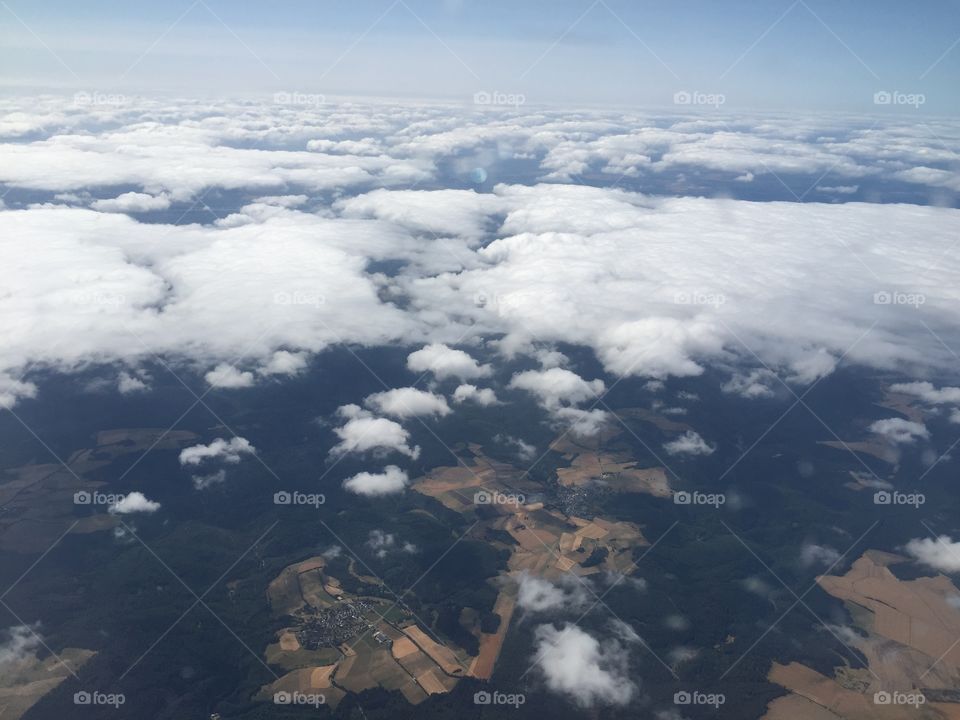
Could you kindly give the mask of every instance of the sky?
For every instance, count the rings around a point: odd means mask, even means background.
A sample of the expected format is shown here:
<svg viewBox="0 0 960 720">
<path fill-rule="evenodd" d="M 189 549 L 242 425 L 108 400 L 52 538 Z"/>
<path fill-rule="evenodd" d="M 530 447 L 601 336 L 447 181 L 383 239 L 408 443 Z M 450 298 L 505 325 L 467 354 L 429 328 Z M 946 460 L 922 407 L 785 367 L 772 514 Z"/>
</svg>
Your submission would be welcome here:
<svg viewBox="0 0 960 720">
<path fill-rule="evenodd" d="M 623 0 L 379 0 L 265 3 L 230 0 L 173 0 L 166 3 L 39 0 L 5 0 L 0 5 L 0 86 L 8 91 L 63 88 L 99 92 L 253 95 L 283 91 L 338 96 L 392 96 L 470 101 L 477 92 L 523 95 L 526 104 L 664 107 L 675 104 L 678 93 L 709 109 L 719 96 L 727 109 L 791 109 L 955 115 L 960 109 L 960 0 L 923 0 L 919 3 L 805 0 L 681 0 L 674 2 L 627 2 Z M 877 104 L 876 93 L 891 93 L 892 102 Z"/>
</svg>

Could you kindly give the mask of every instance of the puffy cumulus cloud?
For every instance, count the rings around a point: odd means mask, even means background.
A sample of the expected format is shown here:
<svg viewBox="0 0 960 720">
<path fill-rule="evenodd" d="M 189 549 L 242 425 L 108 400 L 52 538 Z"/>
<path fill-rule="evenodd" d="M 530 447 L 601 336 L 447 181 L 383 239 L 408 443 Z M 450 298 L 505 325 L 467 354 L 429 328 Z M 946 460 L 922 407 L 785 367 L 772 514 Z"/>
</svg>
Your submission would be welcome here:
<svg viewBox="0 0 960 720">
<path fill-rule="evenodd" d="M 960 542 L 955 542 L 948 535 L 941 535 L 935 539 L 931 538 L 914 539 L 908 542 L 905 547 L 906 551 L 918 561 L 941 572 L 950 573 L 960 572 Z"/>
<path fill-rule="evenodd" d="M 499 434 L 493 437 L 496 442 L 500 442 L 513 448 L 520 459 L 529 462 L 537 458 L 537 450 L 535 446 L 525 441 L 521 438 L 510 435 Z"/>
<path fill-rule="evenodd" d="M 559 628 L 547 624 L 536 627 L 535 636 L 537 664 L 541 670 L 548 688 L 553 691 L 567 696 L 583 708 L 599 705 L 627 705 L 639 690 L 630 675 L 627 650 L 616 638 L 602 641 L 573 624 L 565 624 Z"/>
<path fill-rule="evenodd" d="M 888 418 L 876 421 L 869 426 L 869 431 L 882 436 L 897 444 L 911 444 L 920 439 L 929 439 L 929 432 L 924 424 L 899 418 Z"/>
<path fill-rule="evenodd" d="M 238 388 L 251 387 L 254 383 L 254 378 L 253 373 L 246 371 L 241 371 L 234 366 L 227 363 L 221 363 L 213 369 L 205 374 L 205 379 L 207 383 L 216 388 Z"/>
<path fill-rule="evenodd" d="M 192 478 L 192 484 L 196 490 L 203 490 L 218 485 L 223 484 L 226 480 L 227 475 L 225 469 L 221 469 L 216 472 L 204 475 L 194 475 Z"/>
<path fill-rule="evenodd" d="M 306 369 L 308 363 L 307 358 L 307 354 L 302 352 L 294 353 L 285 350 L 281 350 L 276 352 L 270 357 L 269 361 L 259 368 L 258 372 L 263 375 L 275 376 L 278 375 L 295 375 Z"/>
<path fill-rule="evenodd" d="M 433 343 L 413 352 L 407 357 L 407 368 L 415 372 L 430 372 L 439 380 L 454 378 L 461 380 L 468 380 L 488 376 L 491 372 L 490 365 L 480 365 L 474 358 L 464 351 L 452 348 L 442 343 Z"/>
<path fill-rule="evenodd" d="M 149 385 L 142 376 L 134 375 L 124 371 L 119 374 L 117 382 L 117 389 L 122 394 L 132 394 L 149 390 Z"/>
<path fill-rule="evenodd" d="M 371 496 L 380 496 L 398 493 L 404 489 L 408 483 L 408 474 L 394 464 L 386 467 L 382 473 L 376 473 L 362 472 L 345 480 L 343 486 L 349 491 L 360 495 Z"/>
<path fill-rule="evenodd" d="M 370 531 L 367 542 L 365 544 L 377 557 L 382 559 L 391 553 L 397 552 L 409 554 L 413 554 L 418 552 L 417 546 L 409 542 L 400 541 L 393 533 L 389 533 L 379 529 L 375 529 Z"/>
<path fill-rule="evenodd" d="M 509 387 L 524 390 L 536 396 L 541 405 L 548 409 L 558 409 L 562 407 L 576 405 L 589 400 L 595 400 L 603 393 L 605 386 L 602 380 L 587 381 L 572 371 L 562 368 L 555 367 L 540 371 L 532 370 L 516 374 L 510 379 Z"/>
<path fill-rule="evenodd" d="M 472 402 L 485 407 L 497 404 L 498 400 L 495 391 L 490 388 L 479 388 L 472 384 L 464 384 L 458 385 L 452 396 L 453 402 L 458 404 L 466 402 Z"/>
<path fill-rule="evenodd" d="M 724 392 L 750 399 L 767 398 L 773 397 L 775 384 L 779 382 L 775 374 L 768 370 L 763 368 L 742 372 L 737 372 L 725 383 L 720 387 Z"/>
<path fill-rule="evenodd" d="M 915 396 L 924 402 L 932 405 L 947 404 L 960 404 L 960 387 L 954 387 L 946 386 L 938 388 L 929 382 L 924 381 L 920 382 L 900 383 L 891 385 L 891 391 Z"/>
<path fill-rule="evenodd" d="M 451 411 L 444 397 L 411 387 L 393 389 L 368 396 L 364 401 L 366 406 L 379 413 L 400 418 L 407 418 L 421 416 L 447 416 Z"/>
<path fill-rule="evenodd" d="M 208 445 L 199 444 L 182 450 L 179 456 L 179 463 L 184 466 L 195 466 L 209 460 L 218 461 L 234 464 L 240 463 L 243 455 L 254 454 L 256 450 L 247 439 L 240 437 L 234 437 L 228 441 L 222 438 L 215 439 Z"/>
<path fill-rule="evenodd" d="M 143 193 L 129 192 L 114 198 L 97 200 L 90 204 L 93 209 L 104 212 L 135 213 L 169 209 L 171 203 L 169 197 L 165 195 L 155 196 Z"/>
<path fill-rule="evenodd" d="M 709 445 L 696 431 L 689 430 L 675 439 L 664 444 L 663 446 L 667 453 L 671 455 L 689 455 L 693 456 L 702 455 L 710 455 L 715 451 L 715 447 Z"/>
<path fill-rule="evenodd" d="M 518 586 L 517 604 L 523 609 L 533 613 L 562 610 L 575 611 L 586 607 L 590 598 L 587 581 L 568 573 L 560 576 L 555 582 L 523 571 L 517 578 Z"/>
<path fill-rule="evenodd" d="M 40 625 L 38 623 L 32 626 L 28 625 L 17 625 L 7 628 L 3 634 L 5 636 L 0 643 L 0 668 L 13 675 L 19 670 L 18 666 L 26 662 L 32 662 L 35 658 L 36 654 L 42 643 L 41 635 L 39 635 Z"/>
<path fill-rule="evenodd" d="M 153 513 L 160 509 L 161 504 L 157 502 L 149 500 L 142 492 L 135 491 L 126 495 L 120 500 L 110 505 L 109 512 L 116 514 L 147 513 Z"/>
<path fill-rule="evenodd" d="M 838 562 L 841 556 L 837 550 L 831 547 L 812 543 L 807 543 L 801 548 L 800 557 L 800 564 L 806 567 L 818 564 L 832 566 Z"/>
<path fill-rule="evenodd" d="M 342 426 L 335 429 L 335 433 L 341 441 L 331 449 L 331 455 L 337 456 L 349 453 L 358 453 L 373 452 L 380 455 L 395 451 L 414 459 L 419 458 L 420 450 L 419 446 L 410 447 L 409 442 L 410 434 L 396 421 L 378 417 L 356 405 L 351 404 L 338 408 L 337 415 L 347 421 Z"/>
</svg>

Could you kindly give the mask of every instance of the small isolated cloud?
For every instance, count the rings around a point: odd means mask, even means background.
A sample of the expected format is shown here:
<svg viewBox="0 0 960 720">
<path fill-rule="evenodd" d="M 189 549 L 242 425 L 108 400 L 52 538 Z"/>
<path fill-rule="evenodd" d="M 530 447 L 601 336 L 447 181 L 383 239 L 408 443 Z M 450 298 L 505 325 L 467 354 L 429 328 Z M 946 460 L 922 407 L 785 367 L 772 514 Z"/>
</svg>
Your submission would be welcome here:
<svg viewBox="0 0 960 720">
<path fill-rule="evenodd" d="M 489 388 L 480 388 L 471 384 L 461 384 L 455 390 L 452 397 L 454 403 L 458 404 L 469 401 L 482 406 L 489 406 L 497 404 L 498 400 L 494 391 Z"/>
<path fill-rule="evenodd" d="M 256 451 L 249 441 L 241 437 L 235 437 L 228 441 L 222 438 L 217 438 L 208 445 L 199 444 L 182 450 L 179 456 L 180 465 L 198 465 L 207 460 L 217 460 L 232 464 L 239 463 L 244 454 L 254 454 Z"/>
<path fill-rule="evenodd" d="M 819 564 L 827 566 L 833 566 L 840 558 L 840 553 L 834 548 L 813 543 L 808 543 L 802 547 L 800 555 L 800 564 L 806 567 Z"/>
<path fill-rule="evenodd" d="M 695 431 L 689 430 L 679 437 L 662 445 L 669 455 L 711 455 L 715 450 L 715 448 L 707 444 L 705 440 Z"/>
<path fill-rule="evenodd" d="M 536 396 L 541 405 L 548 409 L 553 410 L 563 407 L 577 405 L 588 400 L 594 400 L 604 391 L 605 386 L 602 380 L 587 381 L 572 371 L 563 368 L 555 367 L 540 371 L 532 370 L 519 373 L 513 376 L 508 387 L 524 390 Z"/>
<path fill-rule="evenodd" d="M 226 363 L 221 363 L 212 370 L 205 374 L 205 379 L 208 384 L 214 387 L 221 388 L 240 388 L 249 387 L 254 384 L 254 378 L 253 373 L 239 370 L 235 367 Z"/>
<path fill-rule="evenodd" d="M 587 632 L 572 624 L 565 624 L 559 629 L 552 625 L 544 624 L 535 629 L 536 657 L 549 690 L 568 696 L 581 707 L 587 708 L 602 704 L 623 705 L 628 704 L 638 690 L 630 676 L 627 651 L 619 640 L 611 639 L 602 642 Z"/>
<path fill-rule="evenodd" d="M 41 639 L 38 633 L 39 623 L 32 626 L 24 625 L 11 626 L 4 631 L 5 638 L 0 644 L 0 669 L 13 675 L 17 670 L 17 666 L 27 661 L 32 661 L 41 644 Z"/>
<path fill-rule="evenodd" d="M 935 539 L 930 538 L 914 539 L 908 542 L 905 547 L 906 551 L 918 561 L 941 572 L 952 573 L 960 572 L 960 542 L 954 542 L 950 536 L 942 535 Z"/>
<path fill-rule="evenodd" d="M 91 204 L 92 209 L 103 212 L 125 213 L 136 212 L 145 212 L 168 209 L 171 203 L 170 198 L 165 195 L 155 196 L 143 193 L 133 192 L 128 192 L 111 199 L 103 199 L 95 201 Z"/>
<path fill-rule="evenodd" d="M 130 394 L 139 392 L 143 392 L 149 389 L 149 385 L 141 378 L 126 372 L 121 372 L 118 378 L 117 385 L 118 391 L 122 394 Z"/>
<path fill-rule="evenodd" d="M 226 479 L 226 471 L 221 469 L 216 472 L 205 475 L 195 475 L 191 478 L 195 489 L 202 490 L 218 484 L 222 484 Z"/>
<path fill-rule="evenodd" d="M 937 389 L 931 382 L 911 382 L 895 384 L 890 387 L 891 391 L 912 395 L 929 404 L 935 405 L 948 403 L 953 404 L 960 404 L 960 387 L 945 386 Z"/>
<path fill-rule="evenodd" d="M 303 352 L 291 352 L 282 350 L 274 353 L 268 362 L 257 370 L 262 375 L 274 375 L 289 376 L 298 374 L 307 367 L 307 354 Z"/>
<path fill-rule="evenodd" d="M 461 350 L 451 348 L 444 344 L 434 343 L 412 353 L 407 357 L 407 368 L 414 372 L 430 372 L 439 380 L 450 378 L 456 378 L 462 380 L 470 380 L 490 375 L 491 370 L 489 365 L 480 365 L 472 356 Z"/>
<path fill-rule="evenodd" d="M 725 383 L 720 387 L 724 393 L 735 394 L 748 399 L 769 398 L 774 396 L 773 385 L 778 382 L 775 374 L 765 369 L 759 369 L 744 373 L 736 373 Z"/>
<path fill-rule="evenodd" d="M 410 554 L 418 553 L 418 548 L 412 543 L 399 541 L 393 533 L 388 533 L 378 529 L 370 531 L 366 544 L 374 553 L 379 558 L 383 558 L 393 552 L 400 552 Z"/>
<path fill-rule="evenodd" d="M 147 513 L 153 513 L 160 509 L 161 505 L 157 502 L 149 500 L 144 494 L 138 491 L 135 491 L 128 494 L 122 499 L 109 507 L 109 512 L 116 514 Z"/>
<path fill-rule="evenodd" d="M 366 406 L 382 414 L 400 418 L 407 418 L 421 416 L 447 416 L 451 411 L 444 397 L 428 392 L 422 391 L 412 387 L 406 387 L 373 394 L 367 397 L 364 402 Z"/>
<path fill-rule="evenodd" d="M 555 582 L 535 576 L 524 570 L 518 577 L 518 590 L 517 603 L 523 609 L 533 613 L 560 610 L 576 611 L 585 607 L 589 600 L 590 595 L 585 584 L 587 581 L 568 573 L 560 576 Z"/>
<path fill-rule="evenodd" d="M 344 481 L 343 485 L 348 491 L 365 496 L 380 496 L 397 493 L 403 490 L 408 483 L 408 476 L 405 471 L 394 465 L 389 465 L 380 473 L 362 472 Z"/>
<path fill-rule="evenodd" d="M 514 436 L 499 434 L 494 437 L 494 441 L 507 445 L 512 446 L 521 460 L 528 461 L 534 460 L 537 456 L 537 450 L 535 446 L 526 442 L 522 439 Z"/>
<path fill-rule="evenodd" d="M 889 418 L 874 422 L 869 426 L 869 430 L 874 433 L 885 437 L 895 444 L 913 444 L 916 440 L 929 438 L 929 433 L 926 427 L 921 423 L 905 420 L 901 418 Z"/>
<path fill-rule="evenodd" d="M 362 453 L 370 451 L 380 454 L 395 451 L 414 459 L 419 458 L 420 446 L 410 447 L 409 442 L 410 433 L 395 421 L 377 417 L 356 405 L 351 404 L 340 407 L 336 413 L 347 421 L 344 425 L 334 430 L 340 441 L 331 451 L 332 455 L 336 456 L 348 453 Z"/>
</svg>

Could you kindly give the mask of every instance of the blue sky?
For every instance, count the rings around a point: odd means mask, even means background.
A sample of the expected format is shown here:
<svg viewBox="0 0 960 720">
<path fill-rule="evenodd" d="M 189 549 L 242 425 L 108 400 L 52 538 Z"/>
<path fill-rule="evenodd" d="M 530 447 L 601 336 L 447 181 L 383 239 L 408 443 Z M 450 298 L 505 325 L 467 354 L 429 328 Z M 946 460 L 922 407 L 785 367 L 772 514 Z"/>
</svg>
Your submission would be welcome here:
<svg viewBox="0 0 960 720">
<path fill-rule="evenodd" d="M 524 94 L 528 103 L 668 106 L 677 91 L 723 94 L 728 109 L 829 109 L 875 112 L 874 93 L 885 90 L 925 96 L 922 108 L 895 108 L 891 111 L 955 114 L 960 110 L 960 0 L 922 0 L 918 3 L 823 0 L 677 0 L 670 2 L 594 0 L 418 0 L 249 2 L 245 0 L 172 0 L 168 2 L 83 2 L 6 0 L 0 7 L 0 85 L 17 88 L 58 87 L 108 91 L 167 91 L 236 94 L 291 90 L 316 93 L 467 99 L 479 90 Z"/>
</svg>

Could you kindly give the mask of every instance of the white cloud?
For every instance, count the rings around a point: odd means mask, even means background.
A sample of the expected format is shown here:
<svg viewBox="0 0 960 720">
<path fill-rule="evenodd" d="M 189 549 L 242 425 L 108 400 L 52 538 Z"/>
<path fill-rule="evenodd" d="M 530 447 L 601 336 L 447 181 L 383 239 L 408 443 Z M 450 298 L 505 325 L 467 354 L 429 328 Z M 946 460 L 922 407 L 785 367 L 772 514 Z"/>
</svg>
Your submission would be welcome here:
<svg viewBox="0 0 960 720">
<path fill-rule="evenodd" d="M 121 394 L 128 394 L 146 391 L 149 387 L 148 383 L 141 378 L 126 372 L 121 372 L 118 378 L 117 384 L 118 390 Z"/>
<path fill-rule="evenodd" d="M 254 378 L 252 372 L 242 371 L 231 365 L 226 363 L 222 363 L 212 370 L 206 373 L 205 379 L 211 386 L 219 388 L 240 388 L 253 386 Z"/>
<path fill-rule="evenodd" d="M 380 473 L 362 472 L 345 480 L 343 485 L 348 491 L 367 496 L 380 496 L 397 493 L 403 490 L 408 483 L 408 474 L 395 465 L 389 465 Z"/>
<path fill-rule="evenodd" d="M 120 500 L 116 502 L 109 507 L 109 512 L 117 514 L 144 513 L 153 513 L 160 509 L 161 505 L 157 502 L 149 500 L 144 494 L 138 491 L 134 491 L 126 495 Z"/>
<path fill-rule="evenodd" d="M 490 365 L 481 365 L 467 353 L 461 350 L 451 348 L 443 344 L 435 343 L 426 346 L 410 354 L 407 360 L 407 367 L 414 372 L 430 372 L 439 380 L 450 378 L 456 378 L 462 380 L 468 380 L 486 376 L 490 374 Z"/>
<path fill-rule="evenodd" d="M 195 489 L 202 490 L 225 482 L 226 478 L 226 472 L 223 468 L 215 472 L 205 475 L 193 475 L 192 482 Z"/>
<path fill-rule="evenodd" d="M 696 432 L 692 430 L 689 430 L 677 438 L 662 445 L 669 455 L 711 455 L 716 449 L 711 446 Z"/>
<path fill-rule="evenodd" d="M 954 542 L 948 535 L 942 535 L 934 539 L 930 538 L 912 539 L 905 546 L 906 551 L 920 562 L 942 572 L 949 573 L 960 572 L 960 542 Z"/>
<path fill-rule="evenodd" d="M 129 192 L 112 199 L 104 199 L 95 201 L 91 204 L 92 208 L 99 211 L 124 213 L 163 210 L 169 208 L 171 203 L 169 197 L 165 195 L 155 196 L 147 194 L 134 192 Z"/>
<path fill-rule="evenodd" d="M 448 415 L 451 411 L 444 397 L 411 387 L 393 389 L 370 395 L 364 401 L 366 406 L 382 414 L 400 418 L 406 418 L 431 415 L 438 416 Z"/>
<path fill-rule="evenodd" d="M 765 369 L 754 369 L 743 373 L 737 372 L 725 383 L 720 387 L 724 392 L 739 395 L 748 399 L 769 398 L 774 396 L 774 388 L 778 382 L 775 374 Z"/>
<path fill-rule="evenodd" d="M 244 454 L 254 454 L 256 451 L 249 441 L 241 437 L 234 437 L 228 441 L 222 438 L 217 438 L 208 445 L 199 444 L 182 450 L 179 456 L 180 465 L 198 465 L 207 460 L 217 460 L 232 464 L 239 463 Z"/>
<path fill-rule="evenodd" d="M 513 447 L 521 460 L 529 462 L 537 458 L 537 450 L 535 446 L 525 441 L 521 438 L 510 435 L 497 434 L 493 440 Z"/>
<path fill-rule="evenodd" d="M 885 437 L 894 443 L 903 444 L 913 444 L 916 440 L 929 438 L 929 430 L 921 423 L 905 420 L 901 418 L 889 418 L 876 421 L 869 426 L 869 430 L 874 433 Z"/>
<path fill-rule="evenodd" d="M 418 548 L 412 543 L 399 541 L 393 533 L 388 533 L 379 529 L 373 529 L 369 534 L 366 544 L 374 553 L 377 557 L 382 559 L 392 552 L 398 552 L 412 554 L 418 552 Z"/>
<path fill-rule="evenodd" d="M 637 691 L 637 686 L 630 677 L 627 652 L 617 640 L 600 641 L 574 624 L 565 624 L 559 629 L 551 625 L 541 625 L 536 628 L 535 635 L 538 663 L 549 689 L 567 696 L 580 706 L 586 708 L 601 704 L 622 705 L 629 703 Z"/>
<path fill-rule="evenodd" d="M 338 415 L 346 421 L 344 425 L 334 430 L 340 441 L 331 451 L 331 455 L 336 456 L 348 453 L 363 453 L 371 451 L 377 454 L 383 454 L 390 451 L 395 451 L 414 459 L 419 458 L 420 446 L 410 447 L 409 442 L 409 432 L 396 422 L 385 418 L 379 418 L 355 405 L 346 405 L 338 409 Z"/>
<path fill-rule="evenodd" d="M 563 368 L 555 367 L 539 371 L 531 370 L 515 374 L 508 385 L 512 388 L 521 389 L 534 394 L 545 408 L 553 410 L 565 406 L 576 405 L 589 400 L 595 400 L 603 393 L 605 386 L 602 380 L 587 381 L 572 371 Z"/>
<path fill-rule="evenodd" d="M 522 571 L 517 578 L 518 584 L 517 604 L 523 609 L 533 613 L 562 610 L 576 611 L 585 607 L 590 596 L 585 585 L 587 581 L 568 573 L 560 576 L 555 582 L 533 575 L 526 571 Z"/>
<path fill-rule="evenodd" d="M 287 351 L 281 350 L 274 353 L 268 362 L 258 369 L 258 372 L 263 375 L 295 375 L 299 373 L 307 367 L 307 354 L 302 352 L 294 353 Z"/>
<path fill-rule="evenodd" d="M 938 388 L 929 382 L 915 382 L 894 384 L 890 387 L 890 391 L 914 395 L 926 403 L 936 405 L 949 403 L 954 404 L 960 403 L 960 387 L 944 387 Z"/>
<path fill-rule="evenodd" d="M 480 388 L 471 384 L 461 384 L 455 390 L 452 397 L 454 403 L 458 404 L 469 401 L 485 407 L 494 405 L 498 403 L 497 397 L 493 389 L 489 388 Z"/>
<path fill-rule="evenodd" d="M 840 553 L 834 548 L 813 543 L 807 543 L 802 547 L 800 555 L 800 563 L 804 566 L 811 566 L 817 564 L 821 564 L 827 566 L 833 566 L 840 558 Z"/>
<path fill-rule="evenodd" d="M 41 639 L 39 633 L 40 624 L 38 623 L 32 626 L 24 625 L 11 626 L 5 631 L 6 639 L 0 645 L 0 668 L 13 675 L 18 671 L 17 666 L 25 661 L 33 659 L 41 645 Z"/>
</svg>

